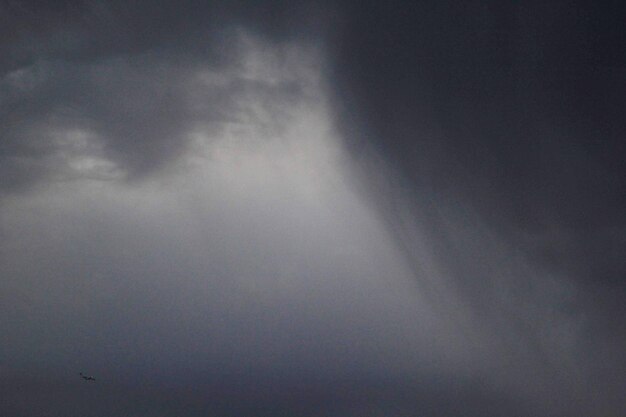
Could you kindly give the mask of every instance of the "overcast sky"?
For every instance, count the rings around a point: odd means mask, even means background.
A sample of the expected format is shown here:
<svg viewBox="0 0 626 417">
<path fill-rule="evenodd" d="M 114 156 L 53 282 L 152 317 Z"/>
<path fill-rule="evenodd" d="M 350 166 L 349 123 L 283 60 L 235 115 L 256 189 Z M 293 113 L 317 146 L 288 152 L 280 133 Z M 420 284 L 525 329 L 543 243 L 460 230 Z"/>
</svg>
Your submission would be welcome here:
<svg viewBox="0 0 626 417">
<path fill-rule="evenodd" d="M 619 416 L 626 410 L 626 332 L 624 328 L 626 285 L 626 116 L 626 10 L 615 1 L 592 5 L 574 1 L 542 2 L 260 1 L 91 1 L 0 1 L 0 415 L 9 417 L 124 416 Z M 79 372 L 95 376 L 96 382 L 82 381 Z"/>
</svg>

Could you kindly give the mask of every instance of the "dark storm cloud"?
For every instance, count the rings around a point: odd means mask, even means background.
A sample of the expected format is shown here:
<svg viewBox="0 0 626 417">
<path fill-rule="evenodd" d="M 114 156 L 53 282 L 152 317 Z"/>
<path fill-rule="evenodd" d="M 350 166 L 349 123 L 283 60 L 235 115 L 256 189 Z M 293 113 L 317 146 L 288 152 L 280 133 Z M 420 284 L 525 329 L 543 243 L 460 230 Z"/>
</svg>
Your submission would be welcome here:
<svg viewBox="0 0 626 417">
<path fill-rule="evenodd" d="M 450 284 L 471 305 L 480 322 L 491 323 L 495 339 L 504 339 L 509 346 L 523 346 L 536 360 L 552 362 L 556 373 L 563 372 L 562 353 L 542 346 L 555 323 L 542 330 L 539 322 L 554 314 L 562 317 L 556 323 L 583 320 L 574 366 L 593 369 L 594 380 L 616 403 L 625 381 L 605 368 L 604 361 L 624 370 L 623 355 L 615 353 L 624 349 L 622 323 L 625 275 L 626 175 L 623 162 L 626 127 L 622 111 L 626 106 L 626 34 L 622 24 L 626 10 L 616 2 L 590 5 L 582 2 L 412 2 L 373 2 L 349 5 L 344 29 L 335 42 L 336 85 L 343 107 L 344 132 L 355 153 L 382 155 L 401 185 L 392 193 L 388 183 L 369 185 L 395 234 L 415 264 L 416 276 L 420 277 L 418 233 L 426 233 L 428 244 L 448 268 Z M 561 301 L 543 287 L 549 276 L 557 277 L 558 285 L 575 291 Z M 353 135 L 355 119 L 363 127 Z M 585 381 L 580 390 L 591 390 Z M 365 134 L 367 143 L 357 139 Z"/>
<path fill-rule="evenodd" d="M 618 7 L 581 5 L 574 2 L 515 5 L 491 2 L 454 4 L 441 1 L 437 6 L 428 3 L 377 5 L 353 8 L 347 29 L 338 40 L 339 83 L 350 85 L 355 108 L 367 113 L 368 124 L 376 131 L 377 145 L 399 165 L 404 174 L 417 184 L 429 181 L 438 189 L 457 188 L 495 222 L 536 235 L 535 251 L 545 253 L 546 262 L 573 262 L 551 252 L 552 243 L 542 247 L 543 239 L 563 240 L 581 249 L 591 239 L 591 246 L 607 247 L 617 242 L 608 236 L 624 226 L 625 188 L 622 159 L 626 129 L 622 112 L 626 100 L 624 36 L 620 28 L 624 10 Z M 624 265 L 609 253 L 596 253 L 595 259 L 606 258 L 594 278 L 610 280 L 624 271 Z M 605 238 L 602 229 L 610 229 Z"/>
<path fill-rule="evenodd" d="M 398 1 L 282 2 L 24 2 L 10 1 L 0 4 L 0 268 L 0 354 L 9 364 L 0 370 L 1 412 L 8 415 L 247 415 L 512 415 L 527 416 L 618 415 L 624 408 L 624 314 L 625 174 L 623 165 L 626 99 L 623 10 L 612 2 L 586 6 L 578 2 L 402 2 Z M 98 376 L 97 386 L 68 382 L 80 369 Z M 313 45 L 330 56 L 312 57 L 300 51 Z M 329 82 L 332 89 L 307 79 L 307 69 Z"/>
</svg>

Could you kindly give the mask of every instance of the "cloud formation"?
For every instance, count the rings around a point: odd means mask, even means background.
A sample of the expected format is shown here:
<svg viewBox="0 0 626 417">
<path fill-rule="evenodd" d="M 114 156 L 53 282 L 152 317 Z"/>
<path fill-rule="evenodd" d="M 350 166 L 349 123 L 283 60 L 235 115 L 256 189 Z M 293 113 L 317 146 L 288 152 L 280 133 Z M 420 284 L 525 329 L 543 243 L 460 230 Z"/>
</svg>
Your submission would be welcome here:
<svg viewBox="0 0 626 417">
<path fill-rule="evenodd" d="M 624 193 L 623 151 L 624 65 L 620 7 L 561 2 L 555 4 L 354 2 L 150 2 L 4 2 L 0 8 L 0 285 L 0 356 L 8 359 L 0 371 L 3 415 L 247 415 L 585 415 L 617 415 L 623 407 L 625 336 L 619 319 L 624 313 Z M 78 371 L 96 375 L 99 384 L 81 386 Z"/>
</svg>

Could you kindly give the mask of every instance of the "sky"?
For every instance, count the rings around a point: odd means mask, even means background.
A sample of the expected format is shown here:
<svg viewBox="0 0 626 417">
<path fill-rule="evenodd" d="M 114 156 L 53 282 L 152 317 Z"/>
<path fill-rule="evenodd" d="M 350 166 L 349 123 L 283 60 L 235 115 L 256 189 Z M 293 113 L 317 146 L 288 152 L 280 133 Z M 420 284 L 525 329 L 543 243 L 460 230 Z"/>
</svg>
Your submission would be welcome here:
<svg viewBox="0 0 626 417">
<path fill-rule="evenodd" d="M 0 1 L 0 415 L 9 417 L 150 416 L 619 416 L 626 410 L 626 332 L 624 328 L 626 285 L 626 144 L 626 8 L 618 2 L 394 1 L 106 1 Z M 95 376 L 96 382 L 82 380 L 78 373 Z"/>
</svg>

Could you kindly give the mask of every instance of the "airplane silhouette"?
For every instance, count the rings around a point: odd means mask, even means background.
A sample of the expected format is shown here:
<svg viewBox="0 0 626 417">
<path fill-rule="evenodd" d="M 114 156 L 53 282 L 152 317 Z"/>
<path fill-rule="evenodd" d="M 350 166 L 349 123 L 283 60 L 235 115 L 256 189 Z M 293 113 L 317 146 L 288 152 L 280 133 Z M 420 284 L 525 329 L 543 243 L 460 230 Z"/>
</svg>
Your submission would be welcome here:
<svg viewBox="0 0 626 417">
<path fill-rule="evenodd" d="M 96 381 L 96 380 L 93 376 L 89 376 L 83 375 L 83 374 L 81 371 L 79 375 L 85 380 L 88 381 Z"/>
</svg>

